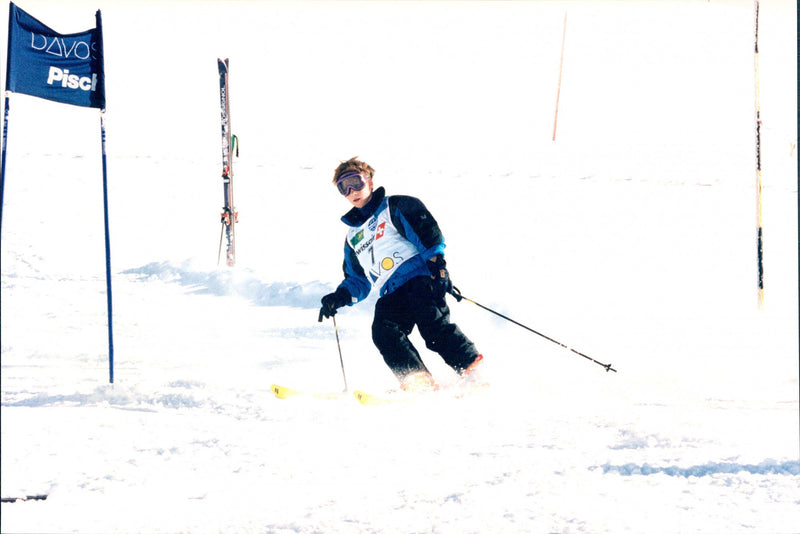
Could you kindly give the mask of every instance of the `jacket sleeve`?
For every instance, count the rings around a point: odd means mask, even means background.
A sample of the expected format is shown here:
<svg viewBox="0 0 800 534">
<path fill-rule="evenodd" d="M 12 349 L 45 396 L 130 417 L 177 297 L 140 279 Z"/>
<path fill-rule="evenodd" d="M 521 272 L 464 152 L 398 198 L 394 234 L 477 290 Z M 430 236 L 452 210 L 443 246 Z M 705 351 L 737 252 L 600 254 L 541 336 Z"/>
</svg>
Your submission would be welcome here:
<svg viewBox="0 0 800 534">
<path fill-rule="evenodd" d="M 369 295 L 371 288 L 371 283 L 367 278 L 353 250 L 345 239 L 344 252 L 344 260 L 343 265 L 344 279 L 338 286 L 346 288 L 355 300 L 349 304 L 351 305 L 364 299 Z"/>
<path fill-rule="evenodd" d="M 424 205 L 419 199 L 408 196 L 390 196 L 389 201 L 390 215 L 395 226 L 402 235 L 417 247 L 420 252 L 421 258 L 425 261 L 438 254 L 444 254 L 445 243 L 444 238 L 436 221 Z"/>
</svg>

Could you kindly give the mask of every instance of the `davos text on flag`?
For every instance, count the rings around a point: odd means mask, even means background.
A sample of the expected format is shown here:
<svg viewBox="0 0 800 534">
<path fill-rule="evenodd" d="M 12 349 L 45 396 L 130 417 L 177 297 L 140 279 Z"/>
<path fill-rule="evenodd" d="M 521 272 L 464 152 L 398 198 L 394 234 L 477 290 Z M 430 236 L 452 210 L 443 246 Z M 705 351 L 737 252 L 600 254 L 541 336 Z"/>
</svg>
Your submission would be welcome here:
<svg viewBox="0 0 800 534">
<path fill-rule="evenodd" d="M 105 109 L 105 97 L 101 18 L 98 10 L 96 27 L 83 32 L 61 35 L 10 2 L 7 66 L 6 75 L 6 90 L 38 97 L 53 101 L 87 107 Z"/>
</svg>

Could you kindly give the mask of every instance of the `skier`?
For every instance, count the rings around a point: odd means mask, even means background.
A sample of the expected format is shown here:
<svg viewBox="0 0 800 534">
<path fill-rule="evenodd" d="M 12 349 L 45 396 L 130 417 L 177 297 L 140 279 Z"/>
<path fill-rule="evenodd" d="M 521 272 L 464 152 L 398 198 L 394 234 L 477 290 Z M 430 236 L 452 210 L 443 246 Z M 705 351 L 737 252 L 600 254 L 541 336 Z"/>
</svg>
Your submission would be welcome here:
<svg viewBox="0 0 800 534">
<path fill-rule="evenodd" d="M 483 358 L 474 345 L 450 319 L 445 295 L 453 289 L 444 258 L 444 240 L 436 221 L 419 199 L 408 196 L 386 196 L 383 186 L 373 190 L 374 168 L 355 157 L 341 163 L 334 172 L 333 183 L 353 207 L 341 220 L 349 227 L 344 248 L 344 278 L 335 291 L 322 297 L 319 320 L 335 315 L 338 308 L 357 303 L 368 296 L 373 286 L 378 288 L 380 296 L 376 303 L 372 331 L 373 341 L 386 363 L 398 379 L 403 390 L 422 391 L 436 389 L 436 383 L 408 337 L 416 324 L 428 349 L 438 353 L 448 365 L 463 377 L 476 377 L 475 370 Z"/>
</svg>

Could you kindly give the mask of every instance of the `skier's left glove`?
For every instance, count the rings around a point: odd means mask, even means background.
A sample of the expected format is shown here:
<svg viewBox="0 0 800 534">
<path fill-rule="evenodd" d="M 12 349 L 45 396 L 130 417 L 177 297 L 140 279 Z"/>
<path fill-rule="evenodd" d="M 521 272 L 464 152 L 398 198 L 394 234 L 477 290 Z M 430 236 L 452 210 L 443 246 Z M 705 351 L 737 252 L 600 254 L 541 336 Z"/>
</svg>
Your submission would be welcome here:
<svg viewBox="0 0 800 534">
<path fill-rule="evenodd" d="M 352 297 L 349 291 L 344 287 L 339 287 L 335 292 L 325 295 L 321 300 L 321 307 L 318 321 L 321 322 L 324 316 L 326 318 L 333 317 L 338 309 L 352 302 Z"/>
<path fill-rule="evenodd" d="M 443 299 L 445 295 L 453 290 L 453 285 L 450 279 L 449 273 L 446 267 L 446 263 L 442 255 L 435 255 L 427 262 L 427 266 L 430 272 L 432 281 L 433 296 L 437 299 Z"/>
</svg>

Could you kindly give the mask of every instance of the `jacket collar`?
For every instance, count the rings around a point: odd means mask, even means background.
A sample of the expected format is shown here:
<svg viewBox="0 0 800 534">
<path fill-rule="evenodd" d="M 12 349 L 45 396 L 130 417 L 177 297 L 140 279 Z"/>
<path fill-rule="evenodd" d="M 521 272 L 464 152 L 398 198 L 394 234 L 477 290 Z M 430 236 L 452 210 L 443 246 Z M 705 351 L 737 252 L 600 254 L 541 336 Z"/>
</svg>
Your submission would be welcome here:
<svg viewBox="0 0 800 534">
<path fill-rule="evenodd" d="M 350 226 L 355 227 L 362 225 L 378 210 L 385 197 L 385 190 L 382 186 L 373 191 L 372 195 L 368 203 L 362 208 L 353 208 L 344 215 L 341 219 L 344 223 Z"/>
</svg>

